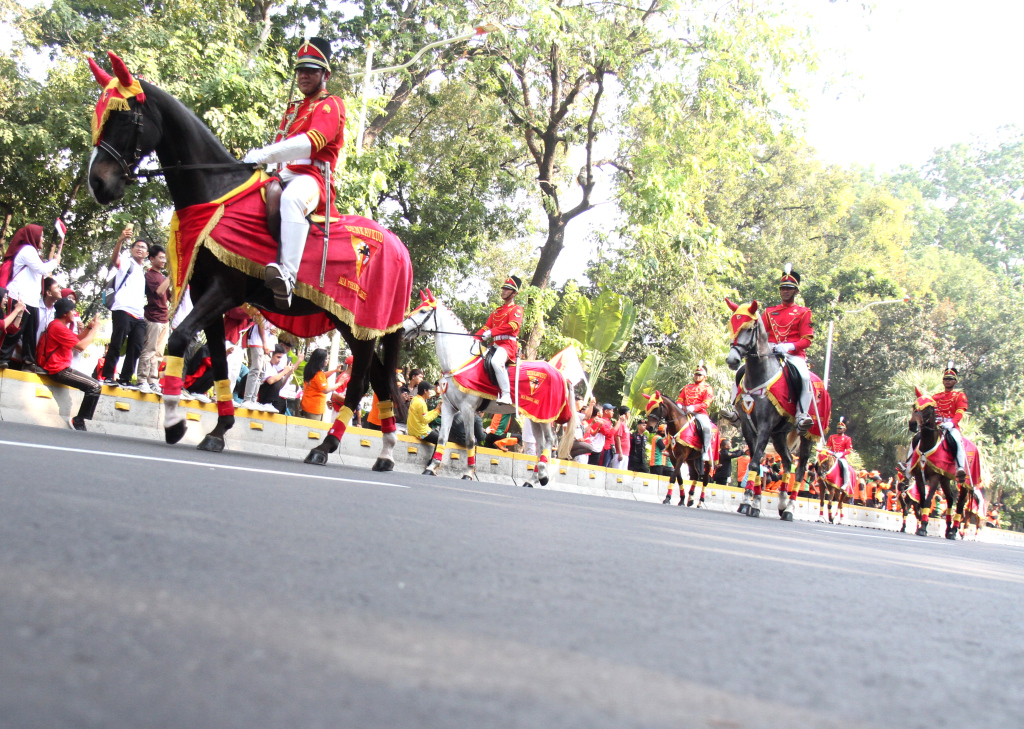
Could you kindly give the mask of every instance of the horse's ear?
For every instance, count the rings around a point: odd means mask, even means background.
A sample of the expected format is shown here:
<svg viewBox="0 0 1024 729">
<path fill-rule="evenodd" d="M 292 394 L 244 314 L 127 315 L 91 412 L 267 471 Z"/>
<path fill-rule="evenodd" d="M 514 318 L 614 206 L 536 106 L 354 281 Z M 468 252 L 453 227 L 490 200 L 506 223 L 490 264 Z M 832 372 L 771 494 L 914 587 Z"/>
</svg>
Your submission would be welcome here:
<svg viewBox="0 0 1024 729">
<path fill-rule="evenodd" d="M 759 306 L 758 302 L 755 300 L 753 300 L 750 305 L 750 310 L 751 314 L 756 314 L 757 311 Z"/>
<path fill-rule="evenodd" d="M 917 398 L 919 398 L 923 397 L 923 394 L 918 387 L 915 386 L 915 394 Z"/>
<path fill-rule="evenodd" d="M 725 302 L 730 310 L 734 312 L 738 309 L 738 304 L 733 302 L 726 296 Z"/>
<path fill-rule="evenodd" d="M 126 88 L 130 87 L 134 83 L 134 79 L 123 60 L 112 51 L 108 51 L 108 55 L 111 61 L 114 73 L 120 84 Z"/>
<path fill-rule="evenodd" d="M 110 81 L 112 76 L 109 74 L 98 65 L 92 57 L 88 57 L 88 63 L 91 71 L 101 88 L 106 88 Z"/>
</svg>

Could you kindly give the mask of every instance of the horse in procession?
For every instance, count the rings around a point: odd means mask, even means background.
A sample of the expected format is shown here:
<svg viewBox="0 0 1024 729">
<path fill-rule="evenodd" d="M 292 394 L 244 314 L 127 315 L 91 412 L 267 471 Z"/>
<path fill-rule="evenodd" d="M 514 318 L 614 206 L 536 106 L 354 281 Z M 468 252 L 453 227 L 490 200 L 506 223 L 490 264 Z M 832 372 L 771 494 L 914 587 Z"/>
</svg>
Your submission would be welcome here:
<svg viewBox="0 0 1024 729">
<path fill-rule="evenodd" d="M 701 481 L 701 491 L 696 508 L 705 508 L 705 493 L 719 456 L 720 438 L 717 426 L 713 430 L 710 460 L 705 461 L 703 443 L 695 418 L 669 399 L 664 398 L 659 390 L 652 395 L 643 394 L 647 402 L 645 410 L 649 427 L 654 432 L 661 421 L 665 419 L 669 444 L 666 448 L 673 466 L 669 480 L 668 493 L 663 503 L 671 503 L 672 484 L 679 484 L 679 505 L 693 506 L 697 481 Z M 685 491 L 682 470 L 685 466 L 690 485 L 688 497 Z"/>
<path fill-rule="evenodd" d="M 549 481 L 547 470 L 556 439 L 554 425 L 563 423 L 566 427 L 559 449 L 559 458 L 568 458 L 577 422 L 571 386 L 556 367 L 545 361 L 520 361 L 508 367 L 512 389 L 513 405 L 497 403 L 499 391 L 476 340 L 452 311 L 427 290 L 421 293 L 421 303 L 403 322 L 403 337 L 409 342 L 422 335 L 433 335 L 438 359 L 443 373 L 441 388 L 441 422 L 436 449 L 422 475 L 436 476 L 443 460 L 448 435 L 456 414 L 461 418 L 468 439 L 466 469 L 461 478 L 467 480 L 475 479 L 476 449 L 472 425 L 478 409 L 496 413 L 516 413 L 528 419 L 535 435 L 538 454 L 532 478 L 523 485 L 532 486 L 534 482 L 545 487 Z"/>
<path fill-rule="evenodd" d="M 369 385 L 379 399 L 384 440 L 373 470 L 394 469 L 395 415 L 405 411 L 396 376 L 402 341 L 401 331 L 412 288 L 412 269 L 408 251 L 397 237 L 367 217 L 339 214 L 332 204 L 312 220 L 293 298 L 285 302 L 267 287 L 264 275 L 277 258 L 278 244 L 270 229 L 279 213 L 274 204 L 281 194 L 272 177 L 233 157 L 199 118 L 170 94 L 147 82 L 135 78 L 120 58 L 109 52 L 114 74 L 110 75 L 89 58 L 91 70 L 102 90 L 92 121 L 94 148 L 87 171 L 88 189 L 97 202 L 106 206 L 122 198 L 126 186 L 142 175 L 163 174 L 175 209 L 168 254 L 177 305 L 188 286 L 194 307 L 168 338 L 163 397 L 165 440 L 172 445 L 185 437 L 187 419 L 179 407 L 184 353 L 198 331 L 205 332 L 216 382 L 218 423 L 199 445 L 200 450 L 219 452 L 224 448 L 224 434 L 234 425 L 234 409 L 226 355 L 223 314 L 244 303 L 256 307 L 269 322 L 299 338 L 312 338 L 336 329 L 352 352 L 353 364 L 344 407 L 322 443 L 311 450 L 305 462 L 323 465 L 338 447 L 353 412 Z M 157 172 L 138 171 L 139 162 L 153 152 L 162 166 Z"/>
</svg>

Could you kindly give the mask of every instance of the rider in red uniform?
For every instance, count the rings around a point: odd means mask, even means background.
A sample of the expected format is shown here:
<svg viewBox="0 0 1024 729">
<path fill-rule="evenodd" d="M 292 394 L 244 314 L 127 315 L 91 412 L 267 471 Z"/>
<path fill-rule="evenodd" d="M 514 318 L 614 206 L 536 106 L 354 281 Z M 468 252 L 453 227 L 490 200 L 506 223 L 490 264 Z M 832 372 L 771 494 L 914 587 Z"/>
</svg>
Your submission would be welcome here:
<svg viewBox="0 0 1024 729">
<path fill-rule="evenodd" d="M 283 165 L 278 174 L 284 187 L 280 205 L 281 225 L 279 262 L 266 265 L 265 284 L 274 292 L 278 305 L 286 308 L 290 306 L 292 291 L 296 281 L 309 228 L 307 217 L 317 209 L 321 200 L 327 202 L 327 185 L 331 178 L 344 140 L 345 108 L 340 98 L 326 92 L 326 84 L 331 75 L 330 66 L 331 48 L 329 42 L 321 38 L 311 38 L 299 48 L 295 65 L 296 85 L 305 98 L 289 103 L 273 144 L 248 152 L 243 161 L 259 164 L 278 163 Z"/>
<path fill-rule="evenodd" d="M 706 383 L 707 372 L 702 360 L 695 370 L 693 376 L 693 382 L 683 387 L 677 399 L 677 404 L 684 409 L 686 413 L 693 416 L 698 424 L 703 446 L 702 457 L 706 465 L 711 463 L 711 447 L 713 440 L 713 425 L 708 415 L 708 410 L 713 398 L 713 388 Z"/>
<path fill-rule="evenodd" d="M 491 363 L 500 392 L 496 402 L 500 404 L 512 404 L 510 393 L 510 385 L 506 365 L 516 363 L 519 349 L 518 338 L 523 322 L 523 308 L 515 303 L 515 298 L 521 285 L 521 279 L 514 275 L 510 275 L 499 292 L 504 303 L 488 316 L 485 326 L 476 332 L 475 337 L 481 341 L 489 337 L 493 338 Z"/>
<path fill-rule="evenodd" d="M 936 417 L 939 425 L 950 434 L 956 443 L 956 452 L 955 456 L 958 469 L 957 477 L 961 479 L 966 476 L 966 468 L 965 455 L 959 424 L 968 407 L 968 400 L 965 392 L 953 389 L 958 381 L 958 370 L 953 366 L 953 362 L 949 361 L 942 379 L 944 390 L 934 394 L 932 398 L 936 404 Z"/>
<path fill-rule="evenodd" d="M 773 352 L 782 355 L 797 371 L 801 380 L 801 390 L 798 396 L 797 404 L 796 425 L 799 432 L 806 433 L 812 423 L 809 413 L 812 405 L 812 391 L 810 373 L 806 361 L 805 351 L 811 344 L 814 334 L 811 319 L 811 312 L 808 308 L 794 304 L 794 298 L 799 289 L 800 275 L 787 263 L 779 285 L 781 304 L 765 309 L 762 318 L 768 334 L 768 340 L 773 346 Z"/>
<path fill-rule="evenodd" d="M 853 483 L 853 469 L 846 460 L 853 450 L 851 438 L 846 434 L 847 426 L 844 421 L 844 417 L 841 416 L 837 425 L 837 433 L 830 435 L 825 445 L 825 449 L 838 459 L 843 461 L 845 479 L 848 487 L 852 491 Z"/>
</svg>

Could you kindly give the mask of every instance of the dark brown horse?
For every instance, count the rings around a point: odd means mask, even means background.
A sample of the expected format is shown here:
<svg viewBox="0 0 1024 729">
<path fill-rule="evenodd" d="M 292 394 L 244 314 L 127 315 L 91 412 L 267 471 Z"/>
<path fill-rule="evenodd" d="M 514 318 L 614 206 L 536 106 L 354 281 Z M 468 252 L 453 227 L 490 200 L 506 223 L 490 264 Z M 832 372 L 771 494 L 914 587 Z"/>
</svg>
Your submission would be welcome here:
<svg viewBox="0 0 1024 729">
<path fill-rule="evenodd" d="M 253 166 L 239 163 L 194 114 L 169 94 L 144 81 L 137 83 L 123 63 L 111 53 L 115 75 L 122 89 L 140 89 L 116 107 L 111 106 L 88 169 L 88 187 L 98 203 L 107 205 L 123 197 L 125 185 L 135 182 L 139 161 L 154 151 L 159 160 L 176 210 L 215 200 L 246 182 L 253 173 Z M 196 256 L 190 284 L 193 309 L 169 337 L 167 363 L 178 368 L 187 346 L 200 329 L 205 332 L 218 389 L 229 388 L 223 313 L 247 302 L 264 311 L 294 316 L 318 313 L 322 309 L 307 299 L 296 297 L 288 309 L 280 308 L 262 280 L 223 263 L 204 246 Z M 325 312 L 352 351 L 353 361 L 343 412 L 353 412 L 370 384 L 383 407 L 392 402 L 396 411 L 404 410 L 404 402 L 398 391 L 395 374 L 401 347 L 401 329 L 381 337 L 381 356 L 376 353 L 377 340 L 357 338 L 351 327 L 329 312 Z M 164 396 L 164 422 L 166 443 L 178 443 L 186 432 L 186 417 L 178 407 L 178 396 L 170 392 Z M 199 445 L 199 449 L 218 452 L 224 449 L 224 434 L 235 424 L 229 397 L 219 409 L 218 423 Z M 328 436 L 306 457 L 306 463 L 327 464 L 328 455 L 336 451 L 347 424 L 340 416 Z M 382 449 L 373 470 L 392 470 L 392 451 L 398 437 L 392 432 L 384 434 Z M 112 77 L 92 62 L 93 74 L 108 94 Z"/>
<path fill-rule="evenodd" d="M 683 505 L 685 499 L 683 482 L 681 475 L 683 465 L 687 470 L 687 479 L 690 483 L 688 506 L 693 506 L 696 484 L 699 479 L 702 486 L 697 508 L 705 508 L 705 495 L 706 487 L 712 475 L 715 464 L 704 462 L 702 449 L 692 447 L 679 440 L 679 436 L 690 422 L 692 418 L 673 402 L 662 397 L 661 392 L 656 392 L 654 396 L 645 396 L 648 401 L 646 415 L 649 427 L 654 433 L 663 418 L 667 425 L 666 429 L 671 443 L 666 449 L 673 466 L 666 497 L 663 503 L 671 503 L 673 483 L 679 483 L 679 498 L 678 505 Z"/>
<path fill-rule="evenodd" d="M 815 483 L 819 491 L 819 522 L 823 522 L 825 515 L 825 502 L 828 502 L 827 518 L 830 524 L 835 523 L 836 519 L 841 521 L 844 515 L 843 508 L 848 496 L 846 489 L 829 479 L 829 475 L 837 464 L 837 457 L 832 453 L 824 451 L 819 454 L 817 464 L 813 465 L 815 476 Z M 833 516 L 833 501 L 838 501 L 837 515 Z"/>
<path fill-rule="evenodd" d="M 935 493 L 940 488 L 947 505 L 945 535 L 947 539 L 955 539 L 963 516 L 966 499 L 971 490 L 965 483 L 955 481 L 946 470 L 939 468 L 923 454 L 929 454 L 944 446 L 940 441 L 945 435 L 937 423 L 935 401 L 917 390 L 917 397 L 908 426 L 910 431 L 919 434 L 914 443 L 914 453 L 910 465 L 910 471 L 916 482 L 924 505 L 931 504 Z M 928 518 L 927 509 L 922 509 L 917 535 L 926 537 Z"/>
</svg>

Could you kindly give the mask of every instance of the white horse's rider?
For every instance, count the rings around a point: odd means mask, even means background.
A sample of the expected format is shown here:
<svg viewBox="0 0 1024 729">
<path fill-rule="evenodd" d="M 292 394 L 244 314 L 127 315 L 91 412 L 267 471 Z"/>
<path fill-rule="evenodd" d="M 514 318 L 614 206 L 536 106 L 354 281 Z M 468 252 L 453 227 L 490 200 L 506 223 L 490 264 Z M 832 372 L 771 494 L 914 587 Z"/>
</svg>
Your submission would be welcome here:
<svg viewBox="0 0 1024 729">
<path fill-rule="evenodd" d="M 290 307 L 292 291 L 296 283 L 309 228 L 307 217 L 316 210 L 321 200 L 327 201 L 327 185 L 332 176 L 344 139 L 345 109 L 341 99 L 328 93 L 325 86 L 331 75 L 330 67 L 331 49 L 329 42 L 321 38 L 311 38 L 299 48 L 295 65 L 296 85 L 304 97 L 301 101 L 290 101 L 273 144 L 248 152 L 243 161 L 257 164 L 276 163 L 283 165 L 278 174 L 284 187 L 280 210 L 281 219 L 280 250 L 277 263 L 267 264 L 265 275 L 265 285 L 273 291 L 278 304 L 283 307 Z"/>
<path fill-rule="evenodd" d="M 515 303 L 515 297 L 518 293 L 521 285 L 521 278 L 511 274 L 501 287 L 500 294 L 503 304 L 490 314 L 484 327 L 477 331 L 474 337 L 481 341 L 489 337 L 494 338 L 490 350 L 494 352 L 491 361 L 500 392 L 496 402 L 500 404 L 512 404 L 510 393 L 510 384 L 506 366 L 516 362 L 519 350 L 518 338 L 523 322 L 523 308 Z"/>
<path fill-rule="evenodd" d="M 812 423 L 810 415 L 813 395 L 809 370 L 806 361 L 805 349 L 811 344 L 814 335 L 810 309 L 792 303 L 799 289 L 800 275 L 787 263 L 779 285 L 781 304 L 765 309 L 762 318 L 774 353 L 783 355 L 786 361 L 792 364 L 798 373 L 801 381 L 801 390 L 798 394 L 795 423 L 799 432 L 806 433 Z"/>
<path fill-rule="evenodd" d="M 945 390 L 935 393 L 932 397 L 936 404 L 935 411 L 939 426 L 951 435 L 957 446 L 955 457 L 958 469 L 957 478 L 964 478 L 966 474 L 966 460 L 962 437 L 959 427 L 960 422 L 968 407 L 968 400 L 966 394 L 962 391 L 954 389 L 958 379 L 958 371 L 954 366 L 953 361 L 949 361 L 943 375 L 942 383 Z M 962 470 L 963 474 L 958 472 Z"/>
<path fill-rule="evenodd" d="M 683 387 L 677 399 L 677 404 L 688 414 L 694 416 L 701 433 L 703 448 L 702 457 L 706 467 L 714 467 L 712 460 L 713 425 L 708 414 L 708 409 L 713 399 L 713 388 L 706 383 L 707 372 L 703 361 L 700 361 L 693 374 L 693 382 Z"/>
</svg>

